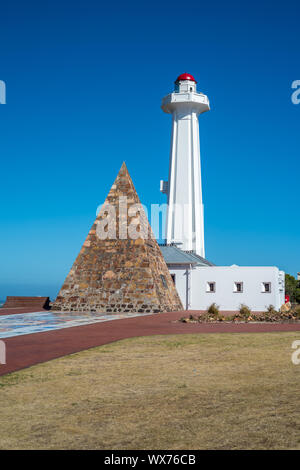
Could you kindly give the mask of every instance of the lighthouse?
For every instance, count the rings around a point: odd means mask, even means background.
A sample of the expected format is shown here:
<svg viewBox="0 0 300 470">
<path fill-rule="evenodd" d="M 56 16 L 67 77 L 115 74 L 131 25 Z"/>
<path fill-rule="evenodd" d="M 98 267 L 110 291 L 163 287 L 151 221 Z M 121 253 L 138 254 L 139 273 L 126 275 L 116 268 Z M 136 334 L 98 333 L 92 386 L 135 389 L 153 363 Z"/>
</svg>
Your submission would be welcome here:
<svg viewBox="0 0 300 470">
<path fill-rule="evenodd" d="M 168 206 L 166 225 L 166 244 L 176 243 L 183 251 L 191 251 L 205 258 L 204 235 L 204 221 L 202 197 L 199 126 L 198 116 L 210 109 L 208 97 L 202 93 L 197 91 L 196 81 L 192 75 L 185 73 L 177 77 L 174 91 L 162 99 L 162 106 L 163 111 L 172 115 L 172 130 L 168 181 L 161 181 L 161 192 L 167 194 Z"/>
</svg>

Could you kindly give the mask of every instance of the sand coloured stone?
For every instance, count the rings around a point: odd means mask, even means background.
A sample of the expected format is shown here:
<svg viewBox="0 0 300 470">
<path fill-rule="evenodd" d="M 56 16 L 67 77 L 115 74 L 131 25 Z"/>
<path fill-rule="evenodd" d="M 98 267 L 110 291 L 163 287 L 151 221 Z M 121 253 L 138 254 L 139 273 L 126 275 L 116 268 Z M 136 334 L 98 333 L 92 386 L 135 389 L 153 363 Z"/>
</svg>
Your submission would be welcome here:
<svg viewBox="0 0 300 470">
<path fill-rule="evenodd" d="M 111 313 L 126 312 L 153 313 L 183 310 L 182 305 L 176 289 L 159 247 L 156 241 L 125 164 L 124 162 L 118 175 L 78 255 L 55 301 L 52 305 L 52 310 L 63 311 L 96 312 L 107 312 Z M 108 231 L 107 238 L 103 238 L 103 228 Z M 108 209 L 108 203 L 110 208 L 114 207 L 114 215 Z M 129 231 L 132 236 L 128 236 Z"/>
</svg>

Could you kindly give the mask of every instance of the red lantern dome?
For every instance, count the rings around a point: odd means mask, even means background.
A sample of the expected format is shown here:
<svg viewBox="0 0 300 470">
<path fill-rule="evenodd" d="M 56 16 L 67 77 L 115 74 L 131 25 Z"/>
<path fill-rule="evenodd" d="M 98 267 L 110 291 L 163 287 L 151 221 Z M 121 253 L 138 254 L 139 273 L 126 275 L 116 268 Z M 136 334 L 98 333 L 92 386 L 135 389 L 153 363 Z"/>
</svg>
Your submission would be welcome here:
<svg viewBox="0 0 300 470">
<path fill-rule="evenodd" d="M 175 83 L 176 83 L 180 81 L 186 80 L 195 81 L 193 82 L 197 83 L 195 79 L 192 75 L 187 73 L 184 73 L 180 75 L 177 78 Z"/>
</svg>

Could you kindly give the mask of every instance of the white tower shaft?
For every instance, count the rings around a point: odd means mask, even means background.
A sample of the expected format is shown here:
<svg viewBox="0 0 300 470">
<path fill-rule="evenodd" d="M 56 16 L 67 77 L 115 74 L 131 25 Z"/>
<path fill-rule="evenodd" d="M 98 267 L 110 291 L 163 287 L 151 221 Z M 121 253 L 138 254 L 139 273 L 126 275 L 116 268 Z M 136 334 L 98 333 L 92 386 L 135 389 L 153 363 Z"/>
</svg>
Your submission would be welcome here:
<svg viewBox="0 0 300 470">
<path fill-rule="evenodd" d="M 165 112 L 173 114 L 169 174 L 169 183 L 162 183 L 162 191 L 168 195 L 168 209 L 166 227 L 166 243 L 180 243 L 179 247 L 184 250 L 191 250 L 205 258 L 204 237 L 204 221 L 202 197 L 199 130 L 198 115 L 210 109 L 207 96 L 196 92 L 196 81 L 177 79 L 177 90 L 163 99 L 162 108 Z"/>
</svg>

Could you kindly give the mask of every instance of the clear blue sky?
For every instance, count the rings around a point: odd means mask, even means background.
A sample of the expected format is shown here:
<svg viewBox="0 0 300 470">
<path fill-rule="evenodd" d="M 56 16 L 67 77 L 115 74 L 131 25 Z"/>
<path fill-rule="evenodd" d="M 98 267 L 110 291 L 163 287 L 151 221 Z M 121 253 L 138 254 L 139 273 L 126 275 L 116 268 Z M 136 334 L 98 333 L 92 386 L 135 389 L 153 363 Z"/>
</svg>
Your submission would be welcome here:
<svg viewBox="0 0 300 470">
<path fill-rule="evenodd" d="M 186 71 L 197 77 L 199 89 L 210 97 L 211 111 L 200 117 L 201 150 L 205 212 L 206 255 L 217 264 L 276 265 L 294 275 L 300 270 L 299 159 L 300 106 L 291 103 L 291 82 L 300 78 L 299 37 L 299 2 L 248 1 L 244 2 L 222 1 L 184 3 L 180 1 L 123 2 L 79 1 L 13 1 L 2 3 L 0 22 L 0 78 L 7 84 L 7 105 L 0 105 L 1 136 L 0 141 L 1 169 L 0 298 L 10 295 L 46 295 L 55 296 L 76 257 L 94 219 L 97 206 L 104 200 L 123 160 L 125 160 L 142 202 L 146 204 L 166 202 L 159 190 L 159 179 L 167 179 L 168 171 L 171 119 L 159 109 L 161 98 L 172 90 L 177 75 Z"/>
</svg>

